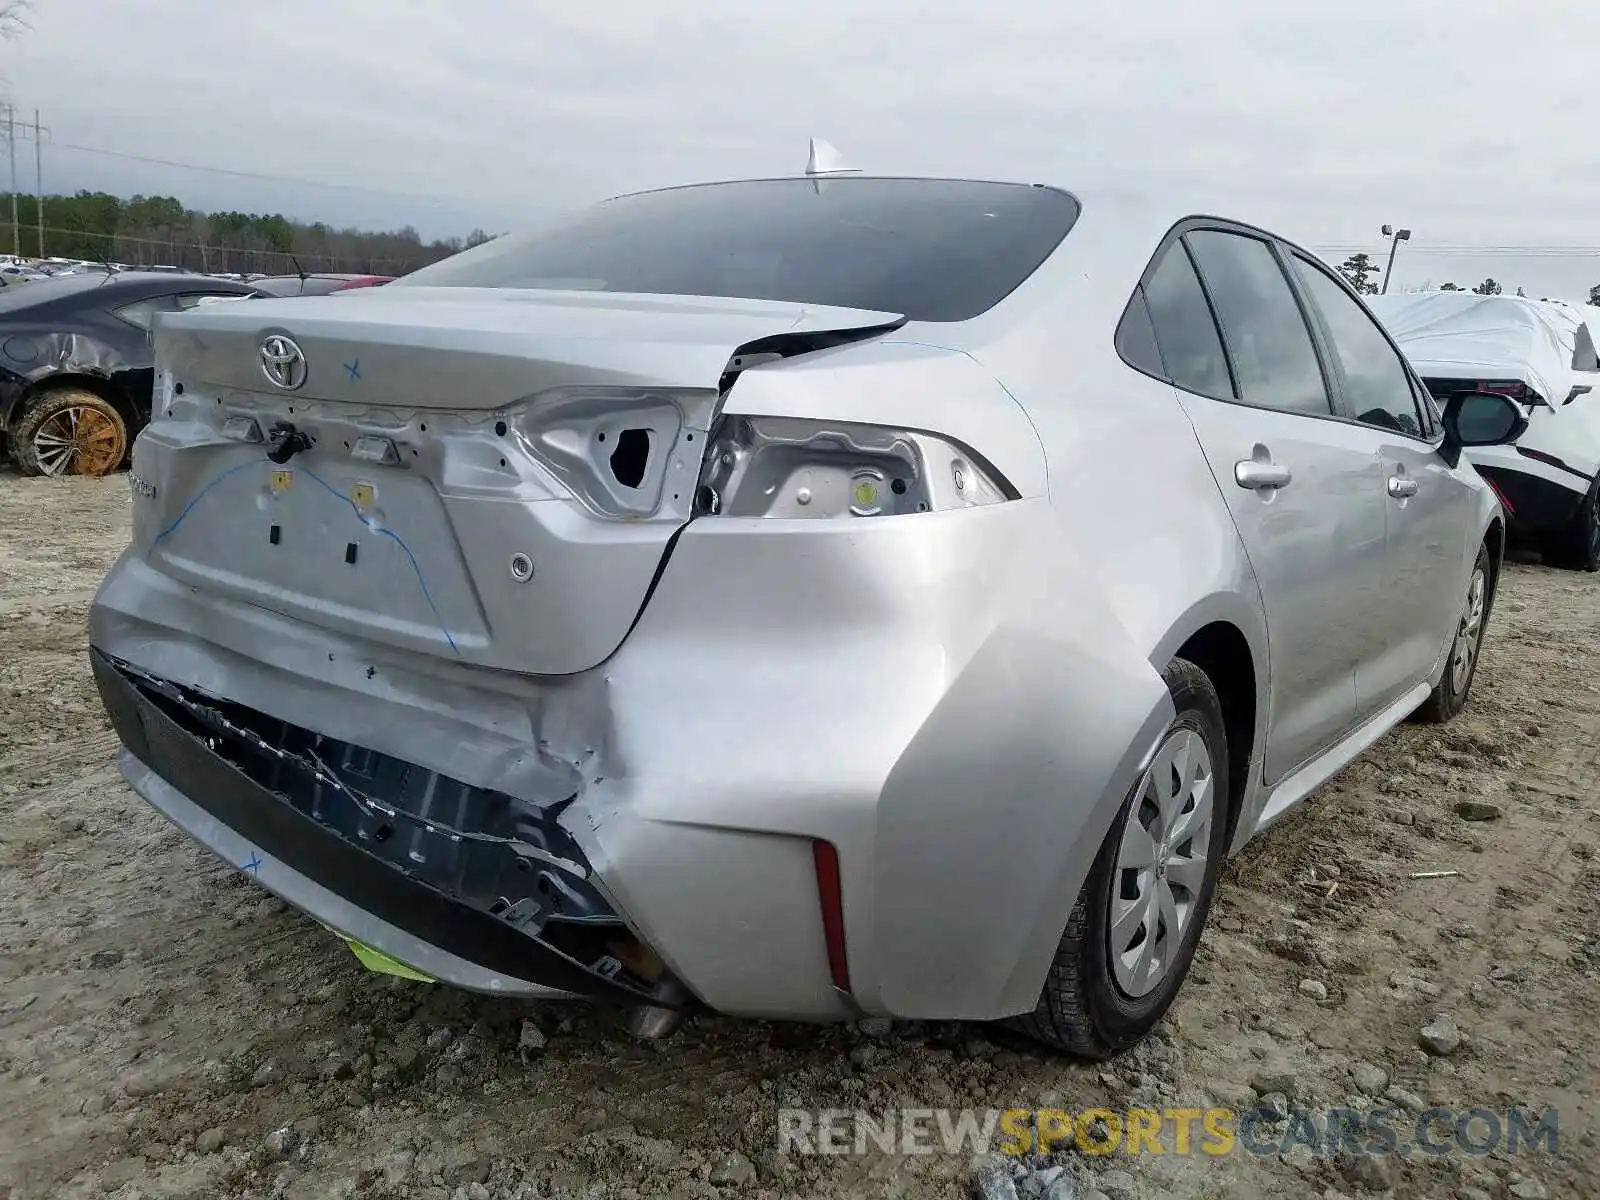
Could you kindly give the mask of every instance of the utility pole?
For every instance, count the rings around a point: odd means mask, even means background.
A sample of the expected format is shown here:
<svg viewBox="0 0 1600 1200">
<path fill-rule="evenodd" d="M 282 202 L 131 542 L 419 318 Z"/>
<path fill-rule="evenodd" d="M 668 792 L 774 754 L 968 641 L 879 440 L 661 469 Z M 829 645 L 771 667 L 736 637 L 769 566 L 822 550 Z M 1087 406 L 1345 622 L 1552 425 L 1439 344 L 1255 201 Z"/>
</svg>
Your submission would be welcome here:
<svg viewBox="0 0 1600 1200">
<path fill-rule="evenodd" d="M 1398 245 L 1401 241 L 1410 240 L 1412 231 L 1404 228 L 1398 229 L 1386 224 L 1382 226 L 1381 233 L 1387 238 L 1391 239 L 1390 249 L 1381 289 L 1381 294 L 1386 294 L 1393 266 Z"/>
<path fill-rule="evenodd" d="M 7 138 L 10 161 L 10 195 L 13 236 L 13 254 L 20 257 L 20 225 L 18 213 L 18 190 L 15 147 L 15 121 L 14 106 L 7 102 Z"/>
<path fill-rule="evenodd" d="M 21 247 L 17 169 L 15 143 L 19 137 L 25 140 L 31 138 L 35 144 L 36 194 L 36 215 L 38 254 L 42 260 L 45 256 L 46 245 L 45 202 L 42 174 L 42 142 L 52 132 L 41 124 L 39 110 L 35 109 L 33 123 L 18 125 L 13 105 L 6 103 L 6 137 L 9 151 L 11 174 L 11 212 L 13 231 L 13 253 L 21 255 Z"/>
<path fill-rule="evenodd" d="M 44 131 L 40 124 L 39 110 L 35 108 L 34 135 L 36 154 L 36 211 L 38 230 L 39 256 L 42 261 L 45 257 L 45 196 L 42 180 L 42 143 Z"/>
</svg>

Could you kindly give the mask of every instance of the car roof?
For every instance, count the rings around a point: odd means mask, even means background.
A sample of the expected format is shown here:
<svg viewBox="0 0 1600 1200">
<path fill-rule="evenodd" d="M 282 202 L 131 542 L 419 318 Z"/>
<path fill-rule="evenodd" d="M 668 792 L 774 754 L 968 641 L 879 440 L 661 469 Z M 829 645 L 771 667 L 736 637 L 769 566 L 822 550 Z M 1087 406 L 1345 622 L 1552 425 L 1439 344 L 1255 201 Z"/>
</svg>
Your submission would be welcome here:
<svg viewBox="0 0 1600 1200">
<path fill-rule="evenodd" d="M 235 281 L 187 272 L 165 272 L 128 270 L 115 273 L 101 286 L 108 290 L 115 289 L 115 293 L 144 291 L 148 289 L 167 290 L 181 289 L 190 285 L 203 290 L 237 291 L 242 294 L 251 290 L 248 285 Z"/>
<path fill-rule="evenodd" d="M 6 313 L 20 312 L 46 305 L 59 305 L 67 309 L 78 307 L 108 307 L 122 301 L 182 291 L 189 289 L 245 295 L 253 291 L 248 285 L 196 275 L 159 272 L 126 271 L 107 275 L 90 273 L 51 277 L 24 285 L 29 291 L 13 298 L 7 288 Z"/>
</svg>

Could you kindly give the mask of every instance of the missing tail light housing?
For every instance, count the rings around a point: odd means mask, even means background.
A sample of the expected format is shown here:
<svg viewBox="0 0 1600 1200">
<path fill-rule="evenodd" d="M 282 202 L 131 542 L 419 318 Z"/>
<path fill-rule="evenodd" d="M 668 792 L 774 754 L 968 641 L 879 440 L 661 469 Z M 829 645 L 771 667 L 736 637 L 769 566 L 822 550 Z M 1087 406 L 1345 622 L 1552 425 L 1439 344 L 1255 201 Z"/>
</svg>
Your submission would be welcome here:
<svg viewBox="0 0 1600 1200">
<path fill-rule="evenodd" d="M 864 424 L 777 417 L 734 415 L 724 418 L 713 433 L 696 494 L 696 514 L 746 517 L 855 519 L 985 506 L 1016 498 L 1016 493 L 990 465 L 966 448 L 932 434 Z"/>
</svg>

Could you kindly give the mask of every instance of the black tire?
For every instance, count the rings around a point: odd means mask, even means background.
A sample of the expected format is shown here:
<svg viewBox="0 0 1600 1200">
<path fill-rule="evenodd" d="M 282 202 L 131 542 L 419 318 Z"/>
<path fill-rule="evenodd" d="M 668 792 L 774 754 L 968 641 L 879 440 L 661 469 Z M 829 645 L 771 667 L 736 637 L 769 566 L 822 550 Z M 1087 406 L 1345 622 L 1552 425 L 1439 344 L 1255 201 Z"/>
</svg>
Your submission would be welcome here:
<svg viewBox="0 0 1600 1200">
<path fill-rule="evenodd" d="M 29 401 L 14 425 L 9 438 L 13 461 L 23 475 L 109 475 L 121 467 L 129 452 L 128 427 L 113 405 L 99 395 L 83 388 L 67 386 L 42 392 Z M 45 445 L 35 439 L 59 436 L 68 431 L 64 420 L 76 413 L 82 420 L 69 423 L 80 439 L 72 450 L 63 450 L 56 444 Z"/>
<path fill-rule="evenodd" d="M 1600 569 L 1600 482 L 1596 482 L 1586 495 L 1574 515 L 1568 529 L 1550 536 L 1544 541 L 1543 556 L 1547 566 L 1593 573 Z"/>
<path fill-rule="evenodd" d="M 1452 639 L 1444 672 L 1439 683 L 1414 716 L 1421 722 L 1441 724 L 1450 721 L 1462 710 L 1467 700 L 1481 654 L 1482 644 L 1492 607 L 1495 585 L 1494 568 L 1487 545 L 1480 547 L 1469 581 L 1466 599 Z M 1477 621 L 1469 660 L 1464 671 L 1457 670 L 1457 657 L 1462 648 L 1459 640 L 1469 620 L 1473 590 L 1480 579 L 1482 588 L 1481 612 Z"/>
<path fill-rule="evenodd" d="M 1200 734 L 1211 757 L 1213 797 L 1204 875 L 1193 913 L 1166 973 L 1151 991 L 1134 998 L 1118 985 L 1111 961 L 1110 918 L 1114 887 L 1120 886 L 1116 864 L 1124 831 L 1142 797 L 1144 775 L 1130 793 L 1101 846 L 1073 908 L 1034 1012 L 1008 1021 L 1008 1026 L 1056 1049 L 1092 1060 L 1106 1059 L 1142 1040 L 1168 1011 L 1186 977 L 1215 894 L 1217 877 L 1227 844 L 1226 831 L 1230 803 L 1228 749 L 1221 705 L 1213 684 L 1202 670 L 1186 660 L 1175 659 L 1164 673 L 1177 713 L 1168 734 L 1186 728 Z"/>
</svg>

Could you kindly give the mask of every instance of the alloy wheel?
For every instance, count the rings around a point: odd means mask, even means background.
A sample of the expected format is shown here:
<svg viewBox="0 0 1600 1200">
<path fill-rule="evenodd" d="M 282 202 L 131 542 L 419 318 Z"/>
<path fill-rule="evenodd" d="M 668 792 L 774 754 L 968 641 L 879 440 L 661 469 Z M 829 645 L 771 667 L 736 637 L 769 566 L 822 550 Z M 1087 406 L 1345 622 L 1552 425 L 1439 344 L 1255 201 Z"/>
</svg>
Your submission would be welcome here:
<svg viewBox="0 0 1600 1200">
<path fill-rule="evenodd" d="M 1137 790 L 1119 845 L 1108 928 L 1110 958 L 1117 987 L 1132 999 L 1149 994 L 1172 970 L 1187 930 L 1200 907 L 1207 875 L 1215 792 L 1212 758 L 1204 740 L 1193 728 L 1181 727 L 1172 730 L 1158 749 Z"/>
<path fill-rule="evenodd" d="M 97 476 L 108 474 L 120 464 L 126 450 L 125 435 L 119 423 L 105 413 L 86 405 L 72 405 L 54 413 L 39 426 L 32 438 L 36 458 L 43 475 L 52 476 L 72 474 Z"/>
<path fill-rule="evenodd" d="M 1481 567 L 1474 570 L 1468 589 L 1466 603 L 1452 647 L 1450 666 L 1452 690 L 1459 695 L 1466 688 L 1481 644 L 1486 597 L 1486 575 Z"/>
</svg>

